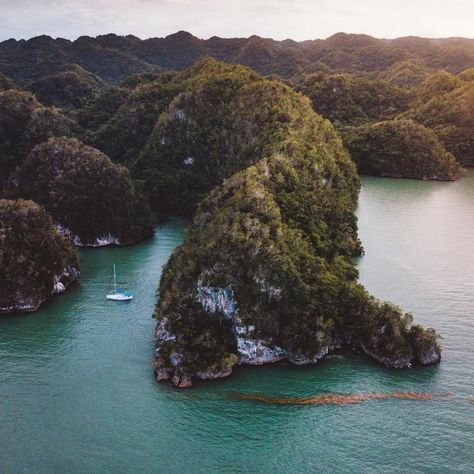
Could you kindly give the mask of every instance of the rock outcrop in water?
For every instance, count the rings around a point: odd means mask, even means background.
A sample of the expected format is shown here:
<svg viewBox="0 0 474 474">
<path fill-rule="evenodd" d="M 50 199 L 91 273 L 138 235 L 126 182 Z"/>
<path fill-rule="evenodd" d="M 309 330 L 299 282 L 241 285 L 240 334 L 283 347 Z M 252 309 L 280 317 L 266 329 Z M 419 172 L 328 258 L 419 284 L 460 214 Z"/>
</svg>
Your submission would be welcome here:
<svg viewBox="0 0 474 474">
<path fill-rule="evenodd" d="M 17 170 L 12 179 L 12 195 L 33 200 L 44 206 L 58 224 L 58 228 L 70 237 L 77 246 L 128 245 L 151 235 L 153 230 L 150 208 L 145 199 L 132 180 L 127 169 L 120 165 L 114 163 L 105 155 L 99 151 L 82 143 L 78 139 L 56 138 L 36 146 Z"/>
<path fill-rule="evenodd" d="M 178 387 L 191 386 L 193 378 L 208 379 L 228 376 L 236 364 L 261 364 L 286 359 L 297 365 L 314 363 L 336 348 L 348 343 L 389 367 L 407 368 L 414 362 L 431 363 L 440 359 L 440 351 L 434 331 L 411 325 L 412 318 L 389 303 L 382 303 L 369 296 L 357 280 L 358 273 L 352 258 L 361 252 L 354 213 L 359 189 L 359 181 L 354 167 L 331 124 L 314 113 L 308 100 L 282 84 L 247 74 L 240 82 L 230 80 L 238 71 L 221 66 L 224 78 L 210 78 L 213 93 L 199 94 L 199 100 L 180 100 L 180 110 L 172 109 L 175 119 L 166 118 L 165 144 L 170 136 L 176 152 L 188 156 L 189 147 L 195 147 L 193 157 L 204 167 L 228 166 L 235 173 L 219 185 L 219 177 L 213 175 L 217 186 L 199 204 L 183 245 L 174 252 L 163 273 L 155 316 L 158 321 L 156 332 L 156 372 L 158 380 L 170 380 Z M 212 109 L 214 113 L 197 142 L 195 134 Z M 229 109 L 229 103 L 245 105 L 220 120 L 220 112 Z M 225 138 L 230 130 L 247 139 L 242 142 Z M 207 90 L 206 76 L 200 76 L 199 91 Z M 256 126 L 268 113 L 273 118 L 263 127 Z M 206 148 L 194 146 L 195 142 L 208 144 Z M 182 116 L 190 127 L 183 127 Z M 245 144 L 245 150 L 241 151 L 238 144 Z M 186 97 L 197 94 L 191 90 Z"/>
<path fill-rule="evenodd" d="M 47 299 L 52 295 L 63 292 L 68 285 L 79 277 L 79 263 L 76 251 L 69 241 L 57 232 L 49 215 L 39 206 L 31 201 L 17 200 L 18 201 L 0 200 L 0 313 L 19 312 L 28 312 L 36 310 Z"/>
</svg>

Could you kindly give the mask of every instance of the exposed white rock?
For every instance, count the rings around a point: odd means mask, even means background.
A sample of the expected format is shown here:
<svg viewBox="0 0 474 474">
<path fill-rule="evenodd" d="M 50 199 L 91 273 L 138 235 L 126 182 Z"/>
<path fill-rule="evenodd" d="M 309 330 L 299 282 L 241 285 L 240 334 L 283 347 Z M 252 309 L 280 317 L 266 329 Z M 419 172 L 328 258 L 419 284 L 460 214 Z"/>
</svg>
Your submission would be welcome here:
<svg viewBox="0 0 474 474">
<path fill-rule="evenodd" d="M 244 364 L 253 365 L 258 365 L 275 362 L 286 358 L 286 351 L 280 347 L 267 345 L 263 340 L 257 339 L 249 339 L 241 337 L 236 338 L 240 362 Z"/>
<path fill-rule="evenodd" d="M 275 287 L 269 284 L 264 278 L 256 276 L 254 279 L 255 283 L 257 284 L 260 291 L 267 294 L 270 298 L 274 298 L 278 299 L 281 295 L 282 289 L 280 288 Z"/>
<path fill-rule="evenodd" d="M 60 281 L 55 281 L 53 288 L 53 294 L 58 294 L 63 292 L 66 288 L 64 284 Z"/>
<path fill-rule="evenodd" d="M 435 363 L 439 361 L 441 357 L 439 352 L 434 348 L 434 347 L 427 351 L 418 351 L 417 353 L 417 357 L 420 363 L 424 365 L 427 365 Z"/>
<path fill-rule="evenodd" d="M 232 372 L 232 368 L 227 368 L 217 371 L 198 371 L 195 375 L 202 380 L 210 380 L 224 378 L 229 376 Z"/>
<path fill-rule="evenodd" d="M 0 307 L 0 312 L 27 312 L 34 311 L 37 309 L 39 305 L 35 305 L 31 303 L 21 303 L 23 304 L 18 304 L 5 307 Z"/>
<path fill-rule="evenodd" d="M 192 166 L 195 162 L 195 158 L 190 156 L 186 157 L 182 162 L 184 166 Z"/>
<path fill-rule="evenodd" d="M 186 121 L 187 119 L 187 115 L 184 109 L 177 108 L 175 107 L 170 110 L 169 114 L 172 119 L 176 119 L 182 121 Z"/>
<path fill-rule="evenodd" d="M 234 297 L 234 291 L 230 288 L 219 288 L 203 285 L 203 281 L 201 277 L 197 284 L 197 299 L 201 304 L 204 310 L 213 313 L 222 313 L 227 319 L 231 319 L 237 310 L 237 304 Z"/>
<path fill-rule="evenodd" d="M 327 355 L 329 351 L 329 347 L 325 345 L 320 351 L 316 353 L 311 357 L 304 356 L 300 354 L 294 353 L 288 353 L 288 360 L 295 365 L 305 365 L 314 364 Z"/>
<path fill-rule="evenodd" d="M 167 319 L 161 319 L 158 323 L 155 332 L 155 337 L 157 341 L 157 347 L 156 352 L 158 353 L 162 344 L 166 342 L 174 341 L 178 338 L 173 334 L 167 330 L 166 326 L 168 322 Z"/>
<path fill-rule="evenodd" d="M 398 369 L 405 368 L 409 368 L 412 366 L 411 362 L 411 358 L 407 357 L 389 358 L 390 357 L 381 356 L 375 353 L 370 350 L 360 341 L 360 346 L 365 354 L 383 364 L 387 367 L 390 367 Z"/>
<path fill-rule="evenodd" d="M 70 238 L 74 245 L 81 247 L 99 247 L 113 245 L 120 245 L 120 239 L 117 237 L 112 235 L 111 233 L 105 234 L 96 238 L 93 243 L 83 243 L 78 235 L 73 232 L 69 229 L 64 227 L 60 224 L 56 224 L 56 230 L 60 233 Z"/>
<path fill-rule="evenodd" d="M 169 357 L 170 364 L 174 367 L 178 366 L 182 361 L 183 359 L 183 355 L 177 352 L 172 352 Z"/>
<path fill-rule="evenodd" d="M 59 233 L 67 237 L 71 240 L 74 245 L 78 246 L 82 246 L 81 240 L 78 235 L 72 232 L 72 231 L 65 227 L 60 224 L 56 224 L 55 227 L 58 232 Z"/>
</svg>

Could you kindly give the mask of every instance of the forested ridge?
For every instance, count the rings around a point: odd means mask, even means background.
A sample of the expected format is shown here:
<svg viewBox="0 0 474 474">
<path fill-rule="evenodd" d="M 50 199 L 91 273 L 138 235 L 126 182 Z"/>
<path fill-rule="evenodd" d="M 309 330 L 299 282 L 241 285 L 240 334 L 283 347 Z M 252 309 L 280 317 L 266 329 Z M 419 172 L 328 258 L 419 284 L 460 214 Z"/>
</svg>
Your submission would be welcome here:
<svg viewBox="0 0 474 474">
<path fill-rule="evenodd" d="M 389 40 L 375 38 L 367 35 L 338 33 L 324 40 L 319 39 L 298 42 L 290 40 L 281 41 L 255 36 L 244 38 L 221 38 L 214 36 L 204 41 L 185 31 L 181 31 L 163 38 L 151 38 L 143 40 L 131 35 L 121 36 L 111 34 L 94 37 L 83 36 L 74 41 L 44 35 L 25 40 L 8 40 L 0 43 L 0 71 L 23 84 L 60 71 L 66 64 L 76 64 L 107 82 L 117 83 L 132 74 L 163 70 L 183 70 L 204 57 L 213 57 L 224 62 L 247 65 L 263 75 L 274 74 L 284 78 L 290 78 L 305 73 L 335 71 L 353 71 L 369 73 L 380 79 L 386 79 L 399 85 L 413 85 L 427 77 L 432 72 L 443 69 L 455 74 L 474 65 L 474 40 L 466 38 L 431 39 L 415 37 L 408 37 Z"/>
<path fill-rule="evenodd" d="M 203 58 L 212 57 L 230 63 L 246 65 L 262 74 L 281 79 L 311 98 L 315 111 L 332 121 L 350 147 L 354 142 L 354 137 L 366 136 L 367 125 L 406 117 L 434 131 L 441 147 L 453 155 L 460 165 L 473 165 L 472 99 L 474 56 L 474 40 L 466 38 L 431 39 L 410 37 L 388 40 L 357 34 L 338 33 L 326 39 L 297 42 L 289 40 L 280 41 L 254 36 L 247 38 L 213 38 L 202 40 L 182 31 L 167 37 L 142 40 L 133 36 L 102 35 L 94 38 L 83 36 L 74 41 L 41 36 L 25 40 L 8 40 L 0 43 L 0 90 L 23 89 L 32 92 L 45 108 L 55 106 L 82 127 L 82 135 L 74 135 L 95 146 L 115 161 L 130 162 L 137 158 L 154 126 L 156 118 L 168 104 L 167 87 L 174 84 L 173 75 Z M 435 172 L 420 173 L 425 159 L 417 153 L 425 141 L 418 132 L 402 138 L 407 126 L 397 132 L 406 145 L 412 143 L 414 148 L 404 147 L 410 155 L 403 165 L 398 161 L 396 150 L 380 147 L 389 152 L 391 163 L 386 169 L 357 163 L 361 173 L 428 179 L 456 179 L 460 174 L 444 160 L 435 159 L 434 163 L 442 168 Z M 378 126 L 376 130 L 389 129 L 388 125 Z M 405 164 L 414 163 L 413 169 Z M 392 174 L 390 170 L 403 170 Z"/>
<path fill-rule="evenodd" d="M 473 100 L 473 41 L 465 39 L 425 40 L 414 38 L 386 41 L 362 35 L 339 34 L 320 42 L 277 42 L 256 37 L 232 40 L 213 38 L 204 42 L 182 32 L 167 38 L 149 40 L 111 35 L 68 41 L 46 37 L 0 43 L 0 160 L 2 196 L 14 201 L 5 201 L 5 213 L 11 212 L 11 203 L 34 200 L 44 208 L 39 216 L 56 236 L 79 245 L 128 245 L 148 236 L 162 213 L 194 216 L 184 243 L 173 255 L 164 272 L 156 311 L 157 325 L 156 373 L 159 379 L 172 379 L 175 385 L 187 386 L 194 376 L 204 379 L 228 375 L 236 363 L 264 363 L 285 358 L 297 364 L 314 363 L 331 350 L 347 343 L 390 367 L 408 367 L 412 362 L 433 363 L 441 358 L 435 331 L 411 324 L 413 318 L 393 305 L 373 299 L 358 282 L 353 257 L 361 252 L 354 213 L 360 184 L 357 172 L 383 176 L 454 180 L 472 160 Z M 52 269 L 44 270 L 46 289 Z M 225 63 L 207 56 L 252 66 Z"/>
</svg>

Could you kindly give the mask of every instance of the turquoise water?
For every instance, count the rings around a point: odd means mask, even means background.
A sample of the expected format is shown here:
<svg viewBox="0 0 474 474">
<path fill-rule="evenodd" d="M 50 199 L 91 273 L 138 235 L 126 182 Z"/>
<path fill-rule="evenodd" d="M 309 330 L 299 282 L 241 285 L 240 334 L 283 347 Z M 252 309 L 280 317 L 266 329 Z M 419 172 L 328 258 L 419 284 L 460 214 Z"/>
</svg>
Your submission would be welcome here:
<svg viewBox="0 0 474 474">
<path fill-rule="evenodd" d="M 190 390 L 180 391 L 155 383 L 151 369 L 154 295 L 161 270 L 175 246 L 181 243 L 185 221 L 174 219 L 161 226 L 153 239 L 129 248 L 83 250 L 82 282 L 32 314 L 0 317 L 0 473 L 60 473 L 289 472 L 418 472 L 429 473 L 472 472 L 474 463 L 474 405 L 469 399 L 474 393 L 474 175 L 472 171 L 458 183 L 433 183 L 365 177 L 359 205 L 360 235 L 367 253 L 359 262 L 361 279 L 374 295 L 394 301 L 413 313 L 417 321 L 436 327 L 443 336 L 444 358 L 441 365 L 399 372 L 386 369 L 356 354 L 330 356 L 316 367 L 296 368 L 285 365 L 238 369 L 230 379 L 202 384 Z M 353 405 L 283 406 L 234 399 L 235 394 L 246 393 L 274 396 L 301 397 L 327 393 L 392 392 L 453 392 L 454 396 L 432 400 L 375 400 Z M 136 299 L 129 303 L 106 301 L 105 296 L 113 262 L 117 265 L 118 277 L 132 288 Z"/>
</svg>

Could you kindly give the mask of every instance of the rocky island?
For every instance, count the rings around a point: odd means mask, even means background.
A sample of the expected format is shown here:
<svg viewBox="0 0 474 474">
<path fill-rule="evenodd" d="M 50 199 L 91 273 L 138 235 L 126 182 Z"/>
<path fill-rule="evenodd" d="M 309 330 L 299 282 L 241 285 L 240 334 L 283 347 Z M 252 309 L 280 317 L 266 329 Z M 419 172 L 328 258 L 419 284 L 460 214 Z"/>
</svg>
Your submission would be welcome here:
<svg viewBox="0 0 474 474">
<path fill-rule="evenodd" d="M 358 348 L 372 358 L 390 367 L 405 368 L 416 362 L 424 364 L 438 362 L 441 352 L 434 330 L 412 325 L 412 317 L 390 304 L 380 302 L 369 295 L 359 283 L 353 257 L 361 252 L 354 213 L 360 184 L 354 165 L 332 125 L 313 111 L 309 100 L 278 81 L 266 80 L 241 68 L 209 65 L 214 74 L 203 74 L 203 68 L 194 71 L 198 86 L 177 97 L 160 121 L 151 139 L 168 149 L 169 163 L 192 175 L 194 165 L 208 170 L 217 186 L 200 201 L 183 245 L 175 251 L 163 273 L 155 315 L 157 319 L 156 375 L 158 380 L 170 380 L 178 387 L 189 387 L 195 379 L 210 379 L 228 376 L 236 364 L 261 364 L 286 359 L 297 365 L 314 363 L 336 348 L 346 345 Z M 202 194 L 195 192 L 187 196 L 194 201 Z M 229 129 L 239 138 L 234 140 L 229 135 Z M 230 176 L 217 173 L 225 169 Z"/>
<path fill-rule="evenodd" d="M 54 226 L 51 218 L 42 208 L 32 201 L 20 200 L 13 201 L 0 199 L 0 313 L 21 312 L 28 312 L 36 310 L 45 301 L 53 295 L 64 291 L 68 285 L 79 278 L 79 262 L 76 250 L 70 243 L 68 239 L 61 235 Z"/>
</svg>

